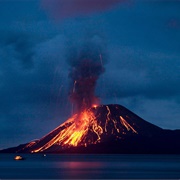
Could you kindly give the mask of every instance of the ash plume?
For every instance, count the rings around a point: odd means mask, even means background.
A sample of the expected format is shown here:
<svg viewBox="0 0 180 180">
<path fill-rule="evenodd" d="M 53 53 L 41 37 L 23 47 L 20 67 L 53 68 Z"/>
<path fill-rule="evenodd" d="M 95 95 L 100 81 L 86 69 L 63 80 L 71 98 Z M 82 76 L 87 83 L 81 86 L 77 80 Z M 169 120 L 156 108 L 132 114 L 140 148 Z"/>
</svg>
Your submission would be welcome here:
<svg viewBox="0 0 180 180">
<path fill-rule="evenodd" d="M 98 97 L 95 96 L 95 89 L 97 81 L 100 75 L 105 71 L 104 64 L 106 63 L 104 46 L 98 43 L 91 41 L 89 41 L 84 43 L 79 47 L 71 47 L 71 50 L 69 51 L 68 62 L 70 66 L 69 73 L 69 77 L 71 78 L 71 82 L 70 99 L 72 103 L 74 106 L 74 110 L 77 112 L 83 111 L 85 109 L 92 107 L 93 104 L 97 104 L 99 101 Z"/>
</svg>

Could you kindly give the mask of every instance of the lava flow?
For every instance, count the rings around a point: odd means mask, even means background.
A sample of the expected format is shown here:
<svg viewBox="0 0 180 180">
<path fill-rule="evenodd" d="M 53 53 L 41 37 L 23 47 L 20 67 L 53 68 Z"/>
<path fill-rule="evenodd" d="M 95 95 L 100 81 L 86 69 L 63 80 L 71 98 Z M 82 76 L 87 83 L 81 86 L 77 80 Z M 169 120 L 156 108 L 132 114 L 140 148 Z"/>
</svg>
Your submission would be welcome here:
<svg viewBox="0 0 180 180">
<path fill-rule="evenodd" d="M 68 146 L 75 146 L 82 145 L 86 146 L 88 142 L 89 143 L 93 143 L 89 141 L 87 142 L 83 139 L 87 139 L 86 138 L 87 133 L 88 135 L 89 127 L 91 127 L 93 131 L 97 136 L 98 137 L 97 140 L 98 141 L 100 140 L 100 136 L 103 132 L 103 130 L 101 126 L 99 126 L 93 112 L 89 110 L 85 110 L 79 114 L 76 114 L 74 115 L 61 125 L 57 128 L 60 129 L 62 129 L 59 133 L 48 142 L 38 149 L 37 149 L 32 152 L 36 152 L 43 151 L 55 144 L 59 145 L 63 147 Z M 52 132 L 48 133 L 51 134 L 51 133 Z"/>
<path fill-rule="evenodd" d="M 122 113 L 122 108 L 117 105 L 108 105 L 110 106 L 100 105 L 102 106 L 93 107 L 83 111 L 83 112 L 74 115 L 62 124 L 45 136 L 39 140 L 29 143 L 22 149 L 25 150 L 29 149 L 32 153 L 39 152 L 47 152 L 53 150 L 51 149 L 56 149 L 60 150 L 67 149 L 73 147 L 82 146 L 86 147 L 90 145 L 105 142 L 111 138 L 119 140 L 119 139 L 123 139 L 124 135 L 133 134 L 138 134 L 138 126 L 127 116 Z M 119 113 L 113 113 L 117 111 Z"/>
</svg>

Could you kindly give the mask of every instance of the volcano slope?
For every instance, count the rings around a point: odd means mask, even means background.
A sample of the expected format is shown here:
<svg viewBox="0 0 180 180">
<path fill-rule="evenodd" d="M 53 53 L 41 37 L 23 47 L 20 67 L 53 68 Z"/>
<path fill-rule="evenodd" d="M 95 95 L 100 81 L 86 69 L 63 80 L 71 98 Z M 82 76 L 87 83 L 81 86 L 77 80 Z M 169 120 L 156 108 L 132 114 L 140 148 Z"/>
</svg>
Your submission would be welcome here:
<svg viewBox="0 0 180 180">
<path fill-rule="evenodd" d="M 0 151 L 2 152 L 13 153 L 11 152 L 26 153 L 118 153 L 135 154 L 139 153 L 144 154 L 150 153 L 148 154 L 180 154 L 180 145 L 179 141 L 180 137 L 180 130 L 166 130 L 152 124 L 144 120 L 126 108 L 120 105 L 99 105 L 101 106 L 93 107 L 73 116 L 66 121 L 48 134 L 41 138 L 41 139 L 12 148 L 7 149 Z"/>
</svg>

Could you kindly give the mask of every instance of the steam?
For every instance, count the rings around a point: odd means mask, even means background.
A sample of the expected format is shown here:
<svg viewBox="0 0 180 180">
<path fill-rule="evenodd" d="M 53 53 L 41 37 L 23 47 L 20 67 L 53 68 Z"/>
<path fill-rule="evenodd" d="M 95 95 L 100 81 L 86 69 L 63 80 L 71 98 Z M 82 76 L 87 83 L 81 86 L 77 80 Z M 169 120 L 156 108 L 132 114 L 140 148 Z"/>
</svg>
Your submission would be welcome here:
<svg viewBox="0 0 180 180">
<path fill-rule="evenodd" d="M 106 61 L 105 57 L 105 48 L 104 46 L 98 37 L 96 37 L 86 41 L 79 46 L 77 47 L 72 46 L 69 52 L 68 61 L 68 62 L 70 66 L 69 77 L 71 78 L 72 86 L 71 84 L 70 99 L 74 106 L 76 111 L 82 111 L 91 107 L 92 107 L 93 104 L 98 104 L 99 100 L 95 95 L 95 89 L 97 81 L 99 77 L 105 70 L 104 65 Z"/>
<path fill-rule="evenodd" d="M 43 8 L 45 8 L 53 17 L 57 18 L 62 19 L 79 15 L 89 14 L 95 12 L 99 11 L 103 11 L 107 9 L 112 7 L 114 5 L 121 2 L 128 1 L 126 0 L 41 0 Z"/>
</svg>

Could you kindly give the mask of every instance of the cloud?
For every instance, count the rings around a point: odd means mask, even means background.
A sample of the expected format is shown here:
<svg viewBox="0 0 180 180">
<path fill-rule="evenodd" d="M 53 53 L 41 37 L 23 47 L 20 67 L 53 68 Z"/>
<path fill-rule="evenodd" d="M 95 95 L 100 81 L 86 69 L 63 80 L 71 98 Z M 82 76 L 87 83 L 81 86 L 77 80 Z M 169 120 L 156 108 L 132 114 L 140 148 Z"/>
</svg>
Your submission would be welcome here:
<svg viewBox="0 0 180 180">
<path fill-rule="evenodd" d="M 88 14 L 99 11 L 103 11 L 110 8 L 114 5 L 120 3 L 128 1 L 126 0 L 42 0 L 42 4 L 43 8 L 47 10 L 51 15 L 57 18 L 62 19 L 75 16 L 81 15 Z"/>
<path fill-rule="evenodd" d="M 0 108 L 0 123 L 4 125 L 1 126 L 1 131 L 0 135 L 8 142 L 13 143 L 10 145 L 17 145 L 16 141 L 12 142 L 12 137 L 7 133 L 16 134 L 16 138 L 19 139 L 19 143 L 23 143 L 30 140 L 36 136 L 36 138 L 40 137 L 57 126 L 59 123 L 64 121 L 70 113 L 70 110 L 67 97 L 67 85 L 68 73 L 65 69 L 66 65 L 64 61 L 63 48 L 65 44 L 65 39 L 63 35 L 59 35 L 47 38 L 44 41 L 36 42 L 31 35 L 25 34 L 23 35 L 10 33 L 9 36 L 4 36 L 4 40 L 0 43 L 0 97 L 1 101 Z M 51 126 L 46 126 L 42 127 L 42 125 L 47 123 L 50 122 Z M 40 127 L 41 131 L 35 128 Z M 36 127 L 31 125 L 36 123 Z M 33 136 L 30 132 L 33 132 Z M 0 144 L 1 147 L 4 144 Z M 33 56 L 28 54 L 33 54 Z"/>
<path fill-rule="evenodd" d="M 124 98 L 140 96 L 149 99 L 173 99 L 176 101 L 180 95 L 180 85 L 177 83 L 179 78 L 179 55 L 175 54 L 171 54 L 164 52 L 154 52 L 150 50 L 140 50 L 136 48 L 134 49 L 124 47 L 120 47 L 119 46 L 117 50 L 114 46 L 110 50 L 111 54 L 108 66 L 106 69 L 106 73 L 103 78 L 107 80 L 105 86 L 103 95 L 102 93 L 104 99 L 114 98 L 115 95 L 117 99 L 118 98 Z M 100 89 L 101 84 L 97 89 Z M 102 82 L 99 83 L 102 84 Z"/>
<path fill-rule="evenodd" d="M 8 32 L 4 33 L 1 33 L 2 38 L 1 45 L 3 46 L 4 52 L 11 51 L 9 52 L 13 53 L 13 57 L 19 61 L 23 67 L 24 68 L 32 68 L 33 64 L 33 58 L 34 54 L 33 49 L 33 43 L 29 36 L 28 35 L 21 32 L 22 33 L 14 32 Z M 6 55 L 5 57 L 7 57 Z M 4 54 L 5 56 L 5 53 Z"/>
</svg>

